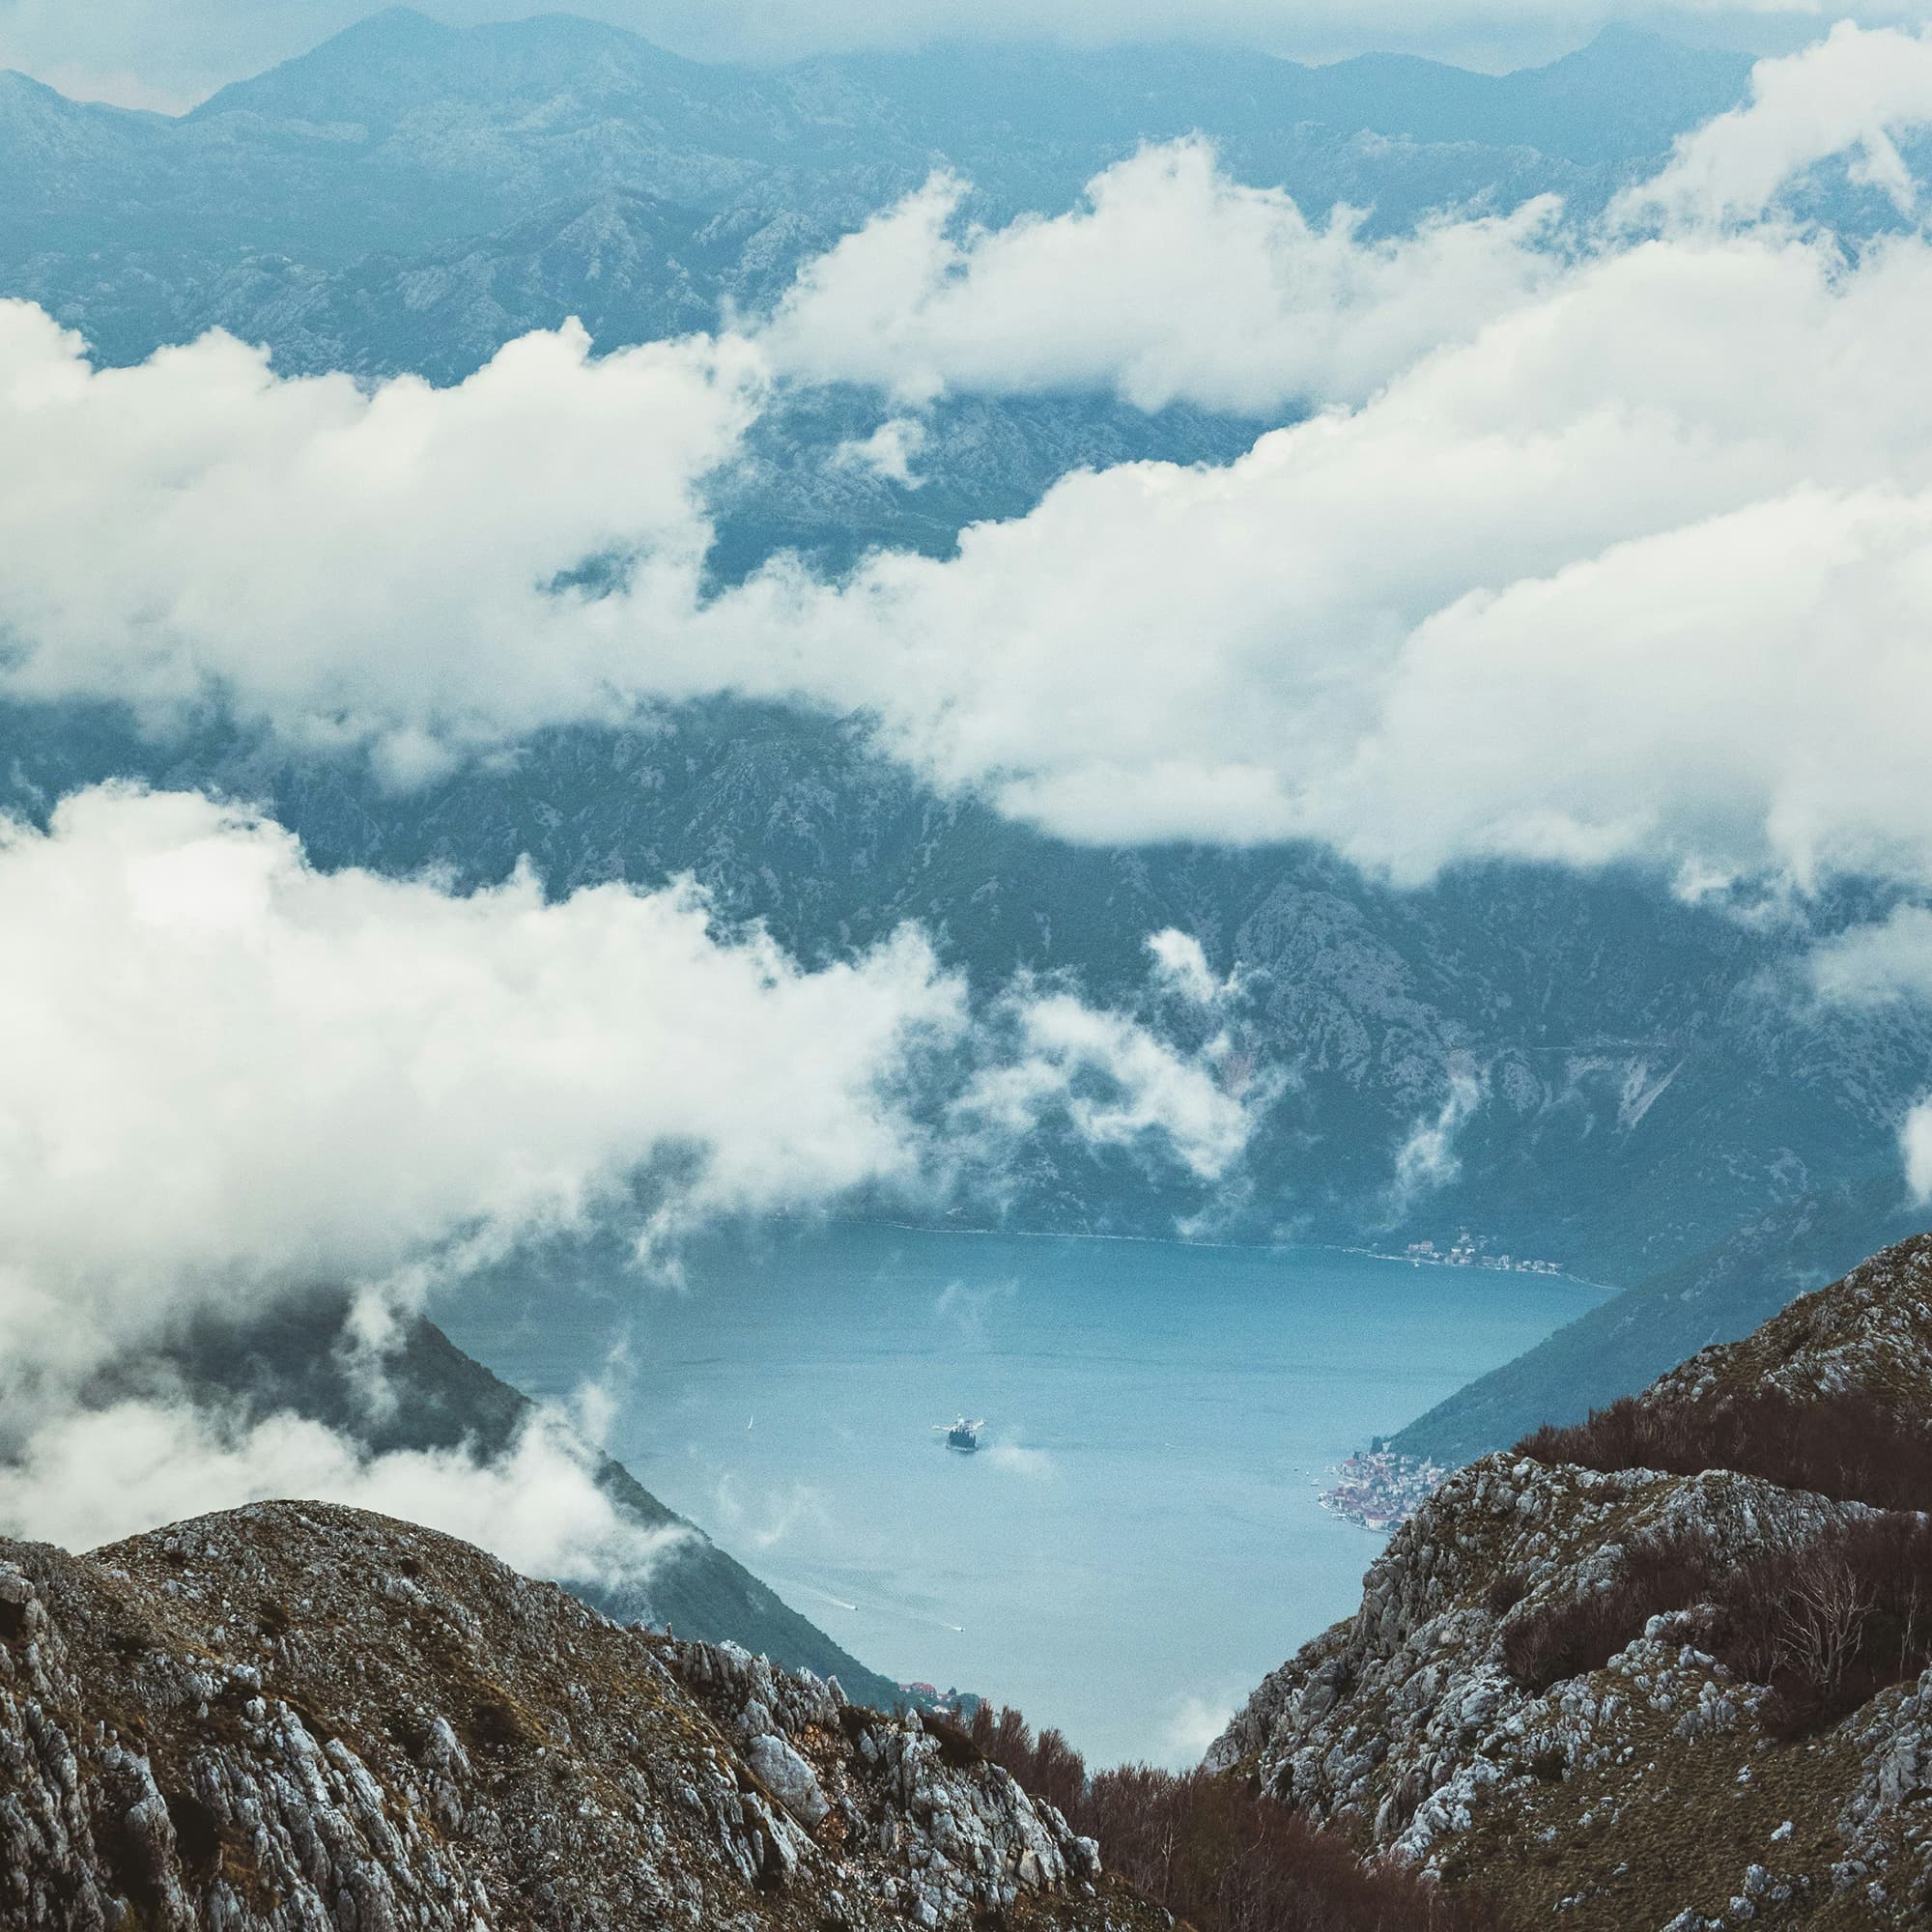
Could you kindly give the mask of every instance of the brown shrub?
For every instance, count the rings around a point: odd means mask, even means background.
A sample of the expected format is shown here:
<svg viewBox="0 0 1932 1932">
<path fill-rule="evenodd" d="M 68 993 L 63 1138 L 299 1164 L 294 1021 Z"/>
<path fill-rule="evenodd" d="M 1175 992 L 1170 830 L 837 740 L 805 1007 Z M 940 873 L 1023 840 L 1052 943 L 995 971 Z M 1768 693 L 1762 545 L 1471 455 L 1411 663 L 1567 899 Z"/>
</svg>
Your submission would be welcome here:
<svg viewBox="0 0 1932 1932">
<path fill-rule="evenodd" d="M 1518 1684 L 1538 1695 L 1559 1682 L 1599 1668 L 1640 1634 L 1651 1617 L 1686 1607 L 1707 1597 L 1714 1582 L 1709 1548 L 1694 1535 L 1677 1533 L 1634 1544 L 1626 1551 L 1622 1570 L 1608 1586 L 1569 1602 L 1548 1605 L 1511 1627 L 1503 1641 L 1504 1667 Z"/>
<path fill-rule="evenodd" d="M 1141 1765 L 1088 1776 L 1084 1761 L 1057 1730 L 1035 1737 L 1018 1712 L 981 1705 L 969 1730 L 975 1746 L 1012 1774 L 1031 1795 L 1055 1804 L 1076 1832 L 1098 1840 L 1106 1862 L 1158 1904 L 1202 1932 L 1475 1932 L 1501 1922 L 1479 1900 L 1450 1900 L 1403 1872 L 1364 1865 L 1342 1837 L 1318 1830 L 1287 1807 L 1235 1779 L 1200 1771 L 1179 1775 Z"/>
<path fill-rule="evenodd" d="M 1665 1404 L 1634 1397 L 1622 1398 L 1572 1428 L 1545 1427 L 1520 1441 L 1515 1452 L 1548 1463 L 1568 1463 L 1607 1471 L 1649 1467 L 1688 1476 L 1719 1468 L 1751 1474 L 1779 1485 L 1886 1509 L 1917 1509 L 1932 1503 L 1932 1428 L 1856 1390 L 1828 1391 L 1802 1398 L 1769 1386 L 1704 1402 Z"/>
<path fill-rule="evenodd" d="M 1795 1550 L 1769 1553 L 1728 1575 L 1717 1594 L 1719 1620 L 1712 1648 L 1739 1676 L 1770 1686 L 1776 1693 L 1765 1711 L 1766 1722 L 1777 1735 L 1800 1736 L 1833 1724 L 1890 1685 L 1914 1679 L 1932 1662 L 1932 1524 L 1917 1515 L 1891 1513 L 1827 1529 Z"/>
<path fill-rule="evenodd" d="M 1915 1678 L 1932 1663 L 1932 1520 L 1894 1511 L 1826 1528 L 1801 1544 L 1765 1552 L 1742 1564 L 1720 1564 L 1700 1538 L 1685 1532 L 1634 1545 L 1610 1587 L 1522 1618 L 1506 1633 L 1504 1664 L 1517 1683 L 1539 1695 L 1557 1682 L 1599 1668 L 1638 1635 L 1652 1616 L 1707 1605 L 1712 1625 L 1699 1641 L 1734 1675 L 1775 1690 L 1763 1716 L 1774 1735 L 1802 1736 L 1836 1721 L 1889 1686 Z"/>
</svg>

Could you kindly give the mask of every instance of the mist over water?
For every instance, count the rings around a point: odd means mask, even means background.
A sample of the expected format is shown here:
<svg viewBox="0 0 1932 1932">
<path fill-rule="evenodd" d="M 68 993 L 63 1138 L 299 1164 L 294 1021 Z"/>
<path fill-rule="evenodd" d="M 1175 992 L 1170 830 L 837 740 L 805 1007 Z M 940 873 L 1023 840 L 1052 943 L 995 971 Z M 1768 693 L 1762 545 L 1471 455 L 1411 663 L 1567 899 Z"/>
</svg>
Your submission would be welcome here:
<svg viewBox="0 0 1932 1932">
<path fill-rule="evenodd" d="M 689 1292 L 499 1284 L 443 1318 L 455 1341 L 534 1396 L 567 1396 L 586 1378 L 605 1376 L 617 1403 L 608 1445 L 662 1500 L 691 1517 L 868 1664 L 897 1678 L 971 1688 L 1061 1726 L 1094 1760 L 1192 1760 L 1212 1721 L 1305 1639 L 1356 1605 L 1361 1575 L 1383 1539 L 1329 1517 L 1316 1503 L 1328 1465 L 1592 1306 L 1597 1292 L 1574 1283 L 1501 1272 L 1424 1267 L 1321 1250 L 1259 1250 L 841 1225 L 774 1237 L 714 1240 L 692 1254 Z M 962 1413 L 987 1421 L 977 1456 L 949 1451 L 933 1427 Z"/>
</svg>

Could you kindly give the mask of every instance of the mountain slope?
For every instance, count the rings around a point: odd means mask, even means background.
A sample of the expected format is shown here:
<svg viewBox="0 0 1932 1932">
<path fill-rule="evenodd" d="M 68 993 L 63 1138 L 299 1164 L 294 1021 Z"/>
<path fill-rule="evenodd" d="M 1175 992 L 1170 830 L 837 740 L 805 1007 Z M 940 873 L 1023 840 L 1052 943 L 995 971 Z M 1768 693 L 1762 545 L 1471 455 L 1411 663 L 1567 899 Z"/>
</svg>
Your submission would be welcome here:
<svg viewBox="0 0 1932 1932">
<path fill-rule="evenodd" d="M 1651 1276 L 1552 1334 L 1529 1351 L 1463 1387 L 1389 1438 L 1396 1452 L 1452 1466 L 1500 1448 L 1543 1425 L 1577 1423 L 1592 1409 L 1640 1389 L 1689 1353 L 1745 1336 L 1801 1293 L 1842 1273 L 1867 1250 L 1874 1233 L 1896 1240 L 1924 1226 L 1925 1209 L 1901 1202 L 1901 1179 L 1889 1171 L 1866 1181 L 1818 1191 L 1760 1214 L 1725 1240 Z"/>
<path fill-rule="evenodd" d="M 1263 1685 L 1209 1755 L 1309 1814 L 1444 1879 L 1495 1892 L 1523 1916 L 1609 1932 L 1756 1922 L 1809 1927 L 1918 1925 L 1932 1894 L 1932 1236 L 1889 1249 L 1739 1342 L 1703 1351 L 1637 1398 L 1575 1431 L 1550 1431 L 1457 1473 L 1398 1533 L 1366 1577 L 1361 1610 L 1306 1647 Z"/>
<path fill-rule="evenodd" d="M 348 1308 L 347 1296 L 320 1294 L 303 1298 L 244 1326 L 207 1321 L 141 1369 L 119 1368 L 95 1391 L 99 1400 L 130 1392 L 185 1393 L 200 1406 L 237 1411 L 252 1422 L 281 1410 L 319 1422 L 378 1452 L 469 1448 L 486 1461 L 507 1453 L 533 1410 L 527 1399 L 454 1346 L 431 1321 L 409 1321 L 383 1363 L 385 1401 L 373 1407 L 340 1346 Z M 648 1529 L 683 1524 L 692 1534 L 666 1555 L 645 1588 L 578 1592 L 625 1621 L 641 1619 L 711 1642 L 733 1641 L 788 1668 L 837 1678 L 854 1699 L 884 1709 L 904 1701 L 895 1683 L 867 1668 L 693 1525 L 668 1509 L 613 1459 L 599 1458 L 597 1480 L 623 1514 Z"/>
<path fill-rule="evenodd" d="M 0 1542 L 0 1923 L 8 1926 L 368 1927 L 702 1927 L 702 1932 L 985 1924 L 1137 1932 L 1161 1918 L 1099 1870 L 1095 1850 L 995 1766 L 919 1726 L 851 1707 L 817 1679 L 787 1677 L 744 1655 L 629 1631 L 455 1541 L 361 1512 L 289 1502 L 208 1517 L 77 1558 L 46 1547 Z"/>
</svg>

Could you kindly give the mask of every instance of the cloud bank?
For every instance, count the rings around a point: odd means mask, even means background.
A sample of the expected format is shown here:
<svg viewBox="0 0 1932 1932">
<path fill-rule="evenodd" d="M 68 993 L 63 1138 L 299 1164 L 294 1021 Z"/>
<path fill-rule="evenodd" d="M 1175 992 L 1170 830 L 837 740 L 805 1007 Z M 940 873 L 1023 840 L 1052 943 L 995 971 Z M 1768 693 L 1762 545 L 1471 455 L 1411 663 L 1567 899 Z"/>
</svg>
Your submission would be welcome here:
<svg viewBox="0 0 1932 1932">
<path fill-rule="evenodd" d="M 1148 153 L 1097 181 L 1084 210 L 984 236 L 950 228 L 951 188 L 929 188 L 823 261 L 755 339 L 690 340 L 594 359 L 577 331 L 526 338 L 458 388 L 277 381 L 255 355 L 214 337 L 133 370 L 99 372 L 37 309 L 0 308 L 0 431 L 21 458 L 0 481 L 0 687 L 19 696 L 122 695 L 158 717 L 212 696 L 307 743 L 370 745 L 398 782 L 534 727 L 726 692 L 870 717 L 880 743 L 932 781 L 1078 840 L 1315 838 L 1405 881 L 1492 854 L 1585 866 L 1631 858 L 1696 880 L 1769 873 L 1804 886 L 1839 870 L 1932 877 L 1932 820 L 1912 723 L 1932 698 L 1932 425 L 1920 367 L 1932 248 L 1916 230 L 1846 251 L 1781 219 L 1714 224 L 1836 141 L 1889 139 L 1918 113 L 1917 41 L 1841 33 L 1797 59 L 1762 66 L 1752 103 L 1688 143 L 1663 176 L 1663 233 L 1613 230 L 1552 261 L 1536 217 L 1446 224 L 1387 247 L 1219 178 L 1196 146 Z M 863 374 L 897 398 L 957 384 L 1065 384 L 1198 400 L 1317 389 L 1324 407 L 1222 469 L 1142 463 L 1066 477 L 1026 517 L 967 528 L 952 557 L 881 552 L 836 582 L 784 559 L 723 596 L 704 588 L 704 476 L 731 457 L 774 383 Z M 1146 239 L 1192 231 L 1239 299 L 1134 298 Z M 913 443 L 897 430 L 865 460 L 903 463 Z M 1051 321 L 1023 354 L 1024 315 Z"/>
<path fill-rule="evenodd" d="M 1225 177 L 1206 142 L 1154 146 L 1094 178 L 1085 207 L 1056 217 L 1024 218 L 1004 229 L 961 228 L 964 183 L 942 175 L 809 265 L 760 338 L 780 367 L 811 381 L 875 384 L 905 403 L 925 404 L 952 389 L 999 394 L 1106 387 L 1150 412 L 1179 399 L 1216 410 L 1271 416 L 1295 404 L 1361 401 L 1426 352 L 1469 333 L 1555 277 L 1559 263 L 1541 249 L 1558 206 L 1545 197 L 1503 216 L 1435 220 L 1400 240 L 1363 242 L 1358 214 L 1343 209 L 1316 225 L 1283 190 L 1244 186 Z"/>
<path fill-rule="evenodd" d="M 0 1520 L 12 1535 L 86 1548 L 191 1516 L 274 1498 L 300 1497 L 366 1509 L 439 1529 L 482 1547 L 527 1575 L 608 1587 L 639 1587 L 691 1534 L 678 1526 L 646 1527 L 622 1516 L 595 1482 L 595 1460 L 581 1436 L 554 1412 L 538 1411 L 503 1457 L 484 1462 L 464 1450 L 398 1451 L 375 1456 L 323 1425 L 285 1412 L 249 1425 L 191 1406 L 129 1401 L 104 1408 L 62 1410 L 41 1421 L 15 1459 L 0 1463 Z"/>
<path fill-rule="evenodd" d="M 246 1316 L 313 1288 L 359 1287 L 372 1301 L 373 1374 L 380 1381 L 382 1308 L 410 1305 L 519 1242 L 620 1208 L 656 1238 L 706 1218 L 824 1207 L 864 1186 L 934 1201 L 975 1161 L 989 1170 L 1043 1123 L 1219 1178 L 1239 1159 L 1249 1116 L 1212 1065 L 1058 989 L 1019 984 L 980 1010 L 911 928 L 848 962 L 805 971 L 759 931 L 722 931 L 693 889 L 591 888 L 552 903 L 529 873 L 466 895 L 429 880 L 314 870 L 289 834 L 256 814 L 199 796 L 105 787 L 70 796 L 44 833 L 13 824 L 0 833 L 0 890 L 11 936 L 0 955 L 0 1018 L 9 1059 L 0 1120 L 0 1522 L 75 1542 L 168 1516 L 289 1492 L 382 1507 L 475 1537 L 526 1568 L 622 1580 L 660 1552 L 626 1527 L 593 1485 L 591 1454 L 563 1421 L 538 1417 L 506 1459 L 481 1464 L 465 1454 L 373 1457 L 321 1428 L 284 1416 L 254 1424 L 156 1401 L 92 1406 L 82 1394 L 91 1371 L 141 1351 L 197 1312 Z"/>
</svg>

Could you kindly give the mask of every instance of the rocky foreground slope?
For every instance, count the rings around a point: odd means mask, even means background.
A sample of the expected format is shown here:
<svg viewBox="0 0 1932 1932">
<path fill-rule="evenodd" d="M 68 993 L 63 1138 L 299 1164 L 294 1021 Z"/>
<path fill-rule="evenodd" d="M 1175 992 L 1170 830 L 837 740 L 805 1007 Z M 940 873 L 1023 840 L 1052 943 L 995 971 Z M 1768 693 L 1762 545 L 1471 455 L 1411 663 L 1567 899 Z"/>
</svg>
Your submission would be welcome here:
<svg viewBox="0 0 1932 1932">
<path fill-rule="evenodd" d="M 1932 1909 L 1932 1527 L 1916 1507 L 1932 1500 L 1932 1236 L 1889 1249 L 1833 1286 L 1803 1298 L 1745 1341 L 1703 1351 L 1632 1402 L 1461 1470 L 1400 1530 L 1367 1577 L 1362 1606 L 1269 1677 L 1209 1753 L 1212 1767 L 1245 1773 L 1317 1821 L 1338 1824 L 1367 1847 L 1497 1897 L 1521 1921 L 1628 1932 L 1745 1924 L 1856 1927 L 1922 1924 Z"/>
<path fill-rule="evenodd" d="M 630 1630 L 450 1539 L 360 1511 L 279 1502 L 206 1518 L 75 1557 L 49 1547 L 0 1542 L 0 1926 L 65 1928 L 851 1928 L 983 1924 L 1133 1932 L 1167 1921 L 1100 1869 L 1095 1848 L 959 1738 L 848 1705 L 836 1684 L 783 1673 L 745 1654 Z"/>
</svg>

